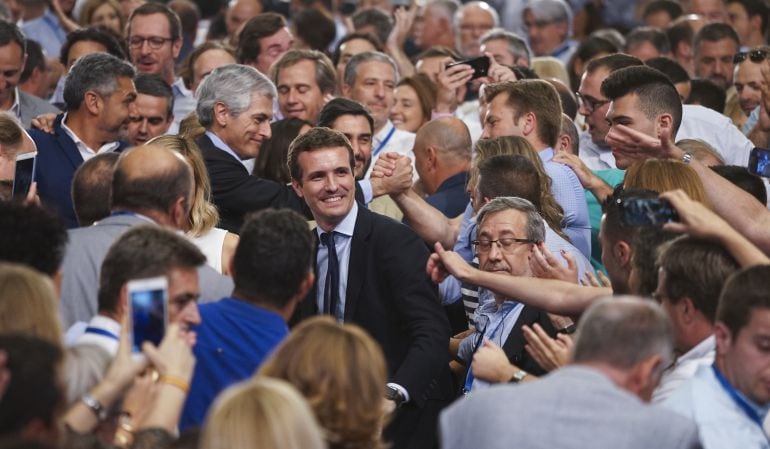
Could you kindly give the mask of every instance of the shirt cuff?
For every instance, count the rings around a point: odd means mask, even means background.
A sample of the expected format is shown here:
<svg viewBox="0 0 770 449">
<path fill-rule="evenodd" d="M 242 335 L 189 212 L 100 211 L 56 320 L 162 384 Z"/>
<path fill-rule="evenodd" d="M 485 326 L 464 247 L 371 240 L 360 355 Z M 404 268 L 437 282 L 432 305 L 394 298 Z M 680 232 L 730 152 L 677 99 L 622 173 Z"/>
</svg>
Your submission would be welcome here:
<svg viewBox="0 0 770 449">
<path fill-rule="evenodd" d="M 387 386 L 391 387 L 397 390 L 403 394 L 405 399 L 405 403 L 410 401 L 410 397 L 408 392 L 405 388 L 398 384 L 394 383 L 390 382 L 392 383 L 387 383 Z"/>
<path fill-rule="evenodd" d="M 371 182 L 369 179 L 365 179 L 358 182 L 361 189 L 364 199 L 365 204 L 368 205 L 373 199 L 373 192 Z"/>
</svg>

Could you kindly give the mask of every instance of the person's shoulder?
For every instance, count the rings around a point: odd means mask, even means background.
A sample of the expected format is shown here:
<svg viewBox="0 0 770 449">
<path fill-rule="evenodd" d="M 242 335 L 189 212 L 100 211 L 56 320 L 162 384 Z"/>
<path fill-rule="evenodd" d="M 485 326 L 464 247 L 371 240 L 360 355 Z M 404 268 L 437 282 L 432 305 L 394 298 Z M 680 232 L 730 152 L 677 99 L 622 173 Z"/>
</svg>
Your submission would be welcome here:
<svg viewBox="0 0 770 449">
<path fill-rule="evenodd" d="M 19 104 L 21 108 L 32 108 L 37 114 L 48 113 L 57 113 L 61 112 L 58 108 L 47 101 L 34 95 L 19 89 Z"/>
</svg>

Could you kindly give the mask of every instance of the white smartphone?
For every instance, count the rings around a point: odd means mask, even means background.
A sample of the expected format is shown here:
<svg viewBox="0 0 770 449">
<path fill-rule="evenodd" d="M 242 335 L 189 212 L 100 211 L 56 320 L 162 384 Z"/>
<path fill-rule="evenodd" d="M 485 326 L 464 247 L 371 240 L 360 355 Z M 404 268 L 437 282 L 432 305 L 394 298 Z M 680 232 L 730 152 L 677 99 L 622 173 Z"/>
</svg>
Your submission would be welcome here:
<svg viewBox="0 0 770 449">
<path fill-rule="evenodd" d="M 24 200 L 28 193 L 34 180 L 36 159 L 37 152 L 25 152 L 17 155 L 15 159 L 15 165 L 12 195 L 14 199 Z"/>
<path fill-rule="evenodd" d="M 132 333 L 131 339 L 133 352 L 140 353 L 142 345 L 146 340 L 158 346 L 163 338 L 167 324 L 168 318 L 167 306 L 168 284 L 166 277 L 158 277 L 134 280 L 127 283 L 129 309 Z"/>
</svg>

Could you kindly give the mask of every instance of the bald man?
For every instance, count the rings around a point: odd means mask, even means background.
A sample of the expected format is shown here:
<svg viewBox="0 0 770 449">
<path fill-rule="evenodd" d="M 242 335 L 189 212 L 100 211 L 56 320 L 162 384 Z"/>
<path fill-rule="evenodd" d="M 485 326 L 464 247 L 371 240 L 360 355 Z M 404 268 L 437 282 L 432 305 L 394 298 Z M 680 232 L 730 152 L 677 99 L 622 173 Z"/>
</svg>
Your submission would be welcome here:
<svg viewBox="0 0 770 449">
<path fill-rule="evenodd" d="M 465 209 L 469 201 L 469 197 L 465 187 L 470 166 L 472 142 L 467 126 L 460 120 L 454 117 L 445 117 L 427 123 L 418 130 L 414 143 L 415 166 L 424 190 L 428 194 L 426 201 L 440 211 L 446 216 L 452 218 L 461 214 Z"/>
<path fill-rule="evenodd" d="M 164 148 L 149 146 L 140 146 L 123 153 L 118 161 L 112 181 L 111 215 L 89 227 L 69 230 L 69 244 L 65 252 L 60 313 L 64 325 L 68 327 L 77 322 L 88 322 L 97 312 L 97 294 L 101 264 L 111 244 L 132 227 L 140 225 L 154 224 L 181 231 L 187 227 L 192 200 L 192 193 L 194 185 L 192 169 L 180 154 Z M 206 265 L 198 270 L 201 283 L 201 298 L 218 299 L 231 293 L 233 281 L 220 275 Z M 72 335 L 80 333 L 75 328 Z"/>
</svg>

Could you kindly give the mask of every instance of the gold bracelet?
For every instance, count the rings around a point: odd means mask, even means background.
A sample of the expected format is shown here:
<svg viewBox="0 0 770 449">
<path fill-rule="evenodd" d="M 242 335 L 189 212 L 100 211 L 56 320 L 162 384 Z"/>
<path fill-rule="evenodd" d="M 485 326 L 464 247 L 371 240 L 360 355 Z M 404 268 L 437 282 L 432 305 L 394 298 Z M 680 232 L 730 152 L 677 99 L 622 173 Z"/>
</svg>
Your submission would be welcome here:
<svg viewBox="0 0 770 449">
<path fill-rule="evenodd" d="M 177 387 L 185 393 L 189 392 L 190 386 L 188 382 L 181 378 L 171 375 L 160 375 L 158 382 L 168 384 Z"/>
</svg>

